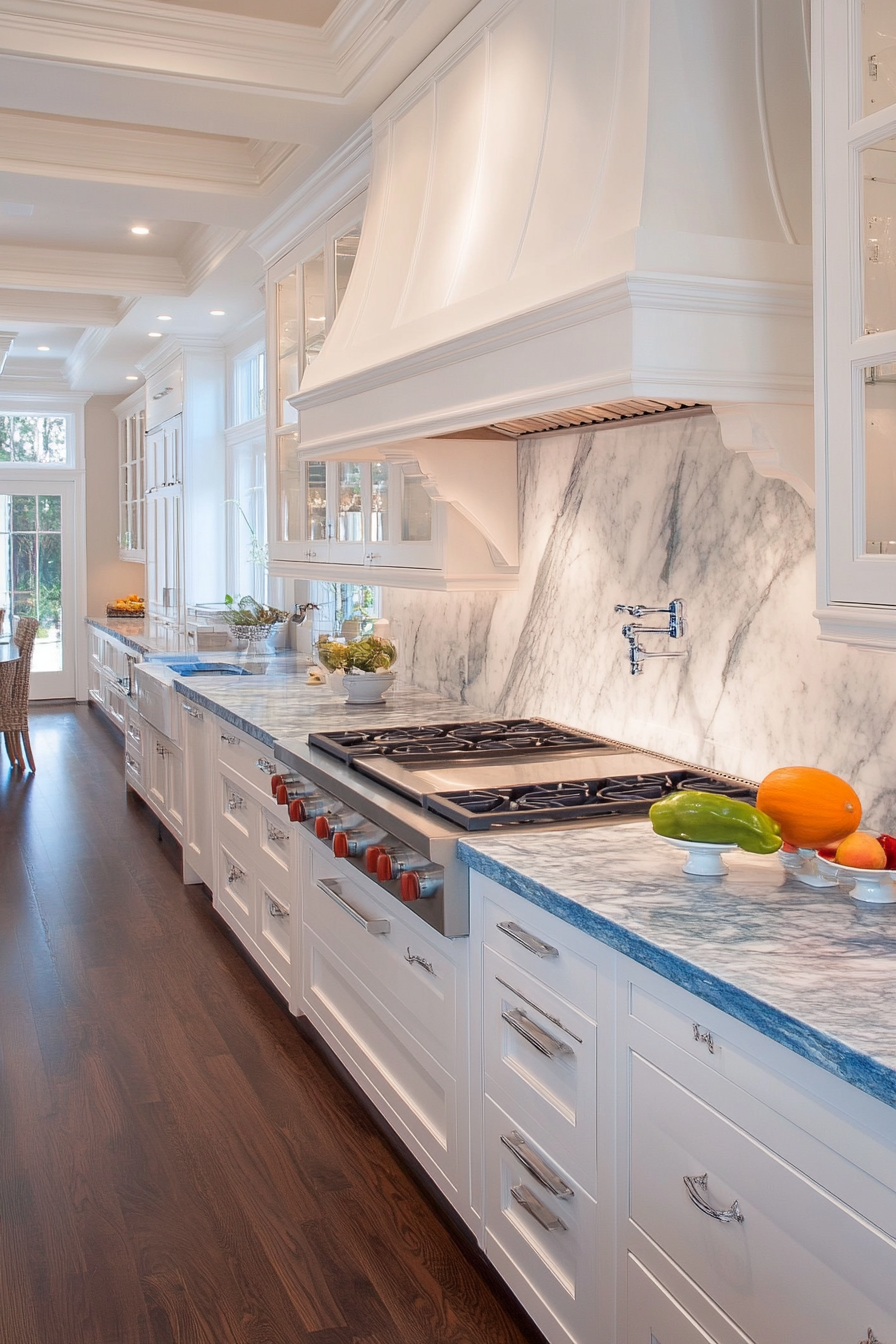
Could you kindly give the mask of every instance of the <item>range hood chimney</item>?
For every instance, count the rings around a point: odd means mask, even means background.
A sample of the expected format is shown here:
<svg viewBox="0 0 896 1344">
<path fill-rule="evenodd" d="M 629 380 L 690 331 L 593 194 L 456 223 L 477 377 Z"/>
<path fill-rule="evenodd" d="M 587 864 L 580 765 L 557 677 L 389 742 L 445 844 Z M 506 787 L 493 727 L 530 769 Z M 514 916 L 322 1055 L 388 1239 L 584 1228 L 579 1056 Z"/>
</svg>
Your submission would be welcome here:
<svg viewBox="0 0 896 1344">
<path fill-rule="evenodd" d="M 379 110 L 373 120 L 373 164 L 367 212 L 355 268 L 338 317 L 295 398 L 302 454 L 322 456 L 519 421 L 578 408 L 639 401 L 664 405 L 713 405 L 729 447 L 748 450 L 759 470 L 783 476 L 811 495 L 812 364 L 807 0 L 483 0 Z"/>
</svg>

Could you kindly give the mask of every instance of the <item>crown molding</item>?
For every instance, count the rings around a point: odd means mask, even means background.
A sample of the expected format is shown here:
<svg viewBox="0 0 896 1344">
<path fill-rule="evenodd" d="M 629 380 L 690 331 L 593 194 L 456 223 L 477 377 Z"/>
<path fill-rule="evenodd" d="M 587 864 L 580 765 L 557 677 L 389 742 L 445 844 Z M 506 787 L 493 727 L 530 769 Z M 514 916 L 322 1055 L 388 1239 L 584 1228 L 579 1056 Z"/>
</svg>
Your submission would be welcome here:
<svg viewBox="0 0 896 1344">
<path fill-rule="evenodd" d="M 170 257 L 143 256 L 17 245 L 0 245 L 0 287 L 70 291 L 127 297 L 143 294 L 162 294 L 170 296 L 185 296 L 187 292 L 185 277 L 176 259 Z"/>
<path fill-rule="evenodd" d="M 249 233 L 245 230 L 225 226 L 199 225 L 193 232 L 177 258 L 185 280 L 185 292 L 189 295 L 245 240 Z"/>
<path fill-rule="evenodd" d="M 6 54 L 126 71 L 164 78 L 185 79 L 232 88 L 328 101 L 345 101 L 374 64 L 430 9 L 445 32 L 472 7 L 468 0 L 377 0 L 343 0 L 321 28 L 143 0 L 0 0 L 0 25 Z"/>
<path fill-rule="evenodd" d="M 0 292 L 0 323 L 50 323 L 73 327 L 98 326 L 116 327 L 137 300 L 132 297 L 121 297 L 104 294 L 85 294 L 4 288 Z"/>
<path fill-rule="evenodd" d="M 65 376 L 70 386 L 77 384 L 90 363 L 99 353 L 112 334 L 112 329 L 108 327 L 88 327 L 82 334 L 79 340 L 65 362 Z"/>
<path fill-rule="evenodd" d="M 5 171 L 74 180 L 106 182 L 248 196 L 267 194 L 298 166 L 309 151 L 305 146 L 287 143 L 61 116 L 0 108 L 0 171 Z"/>
<path fill-rule="evenodd" d="M 83 406 L 90 397 L 91 393 L 73 393 L 64 378 L 56 378 L 46 375 L 42 377 L 20 376 L 18 371 L 14 374 L 4 373 L 0 381 L 0 410 L 19 410 L 33 406 L 47 412 L 56 411 L 62 412 L 71 410 L 78 406 Z"/>
<path fill-rule="evenodd" d="M 156 344 L 151 352 L 142 360 L 135 363 L 134 367 L 148 379 L 153 376 L 170 362 L 185 353 L 224 355 L 224 342 L 201 337 L 171 336 Z"/>
<path fill-rule="evenodd" d="M 261 256 L 265 267 L 272 265 L 294 246 L 299 239 L 312 232 L 367 187 L 370 176 L 372 156 L 372 128 L 369 119 L 360 127 L 285 201 L 253 231 L 247 236 L 248 245 Z"/>
</svg>

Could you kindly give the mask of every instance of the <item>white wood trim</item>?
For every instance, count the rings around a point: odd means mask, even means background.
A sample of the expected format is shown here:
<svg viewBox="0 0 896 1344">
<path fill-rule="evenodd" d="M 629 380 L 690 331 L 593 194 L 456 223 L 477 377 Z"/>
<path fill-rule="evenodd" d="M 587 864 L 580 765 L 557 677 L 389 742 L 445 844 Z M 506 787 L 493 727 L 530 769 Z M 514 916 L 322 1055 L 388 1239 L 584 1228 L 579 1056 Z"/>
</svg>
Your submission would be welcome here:
<svg viewBox="0 0 896 1344">
<path fill-rule="evenodd" d="M 19 245 L 0 244 L 0 286 L 61 290 L 131 297 L 136 294 L 186 295 L 188 291 L 186 279 L 177 260 L 172 257 L 154 257 Z"/>
</svg>

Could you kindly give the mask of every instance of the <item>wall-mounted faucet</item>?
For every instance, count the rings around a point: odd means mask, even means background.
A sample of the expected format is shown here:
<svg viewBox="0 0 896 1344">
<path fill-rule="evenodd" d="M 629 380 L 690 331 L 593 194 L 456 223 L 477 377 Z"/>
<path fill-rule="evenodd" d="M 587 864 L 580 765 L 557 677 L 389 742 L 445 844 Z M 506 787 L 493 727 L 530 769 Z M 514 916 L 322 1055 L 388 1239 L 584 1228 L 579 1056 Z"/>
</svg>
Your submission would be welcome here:
<svg viewBox="0 0 896 1344">
<path fill-rule="evenodd" d="M 679 658 L 688 656 L 688 650 L 677 652 L 658 652 L 646 650 L 640 642 L 641 634 L 662 634 L 674 639 L 684 639 L 687 635 L 687 623 L 684 617 L 684 601 L 675 598 L 667 607 L 649 607 L 641 605 L 615 604 L 616 613 L 625 613 L 635 618 L 635 622 L 626 623 L 622 628 L 623 637 L 628 641 L 631 675 L 642 675 L 644 662 L 648 658 Z M 657 614 L 668 617 L 667 624 L 654 627 L 635 623 L 645 616 Z"/>
</svg>

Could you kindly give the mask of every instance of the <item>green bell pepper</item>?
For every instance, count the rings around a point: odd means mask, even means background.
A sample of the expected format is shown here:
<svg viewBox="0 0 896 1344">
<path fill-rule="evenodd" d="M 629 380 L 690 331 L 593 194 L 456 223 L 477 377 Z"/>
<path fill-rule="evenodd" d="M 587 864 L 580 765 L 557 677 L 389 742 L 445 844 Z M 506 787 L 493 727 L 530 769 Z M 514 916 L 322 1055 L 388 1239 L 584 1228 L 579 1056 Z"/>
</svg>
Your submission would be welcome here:
<svg viewBox="0 0 896 1344">
<path fill-rule="evenodd" d="M 734 844 L 751 853 L 770 854 L 780 850 L 782 843 L 780 827 L 772 818 L 746 802 L 707 792 L 693 791 L 681 791 L 670 794 L 652 805 L 649 814 L 655 832 L 664 837 L 712 844 Z"/>
</svg>

